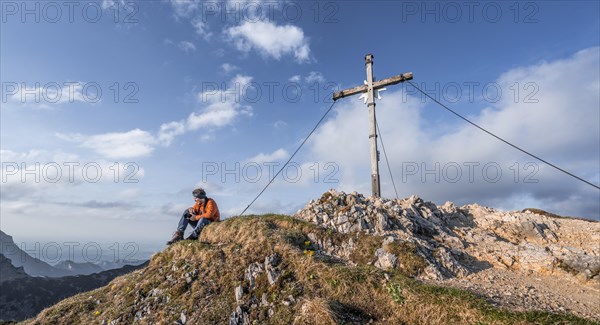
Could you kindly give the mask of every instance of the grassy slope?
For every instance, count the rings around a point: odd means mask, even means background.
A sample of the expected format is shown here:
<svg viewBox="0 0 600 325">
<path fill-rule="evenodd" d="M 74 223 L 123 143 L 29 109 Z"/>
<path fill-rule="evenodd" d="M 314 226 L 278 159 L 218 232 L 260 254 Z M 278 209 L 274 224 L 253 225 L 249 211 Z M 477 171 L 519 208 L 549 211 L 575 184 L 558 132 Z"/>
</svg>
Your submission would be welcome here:
<svg viewBox="0 0 600 325">
<path fill-rule="evenodd" d="M 313 248 L 306 235 L 311 232 L 319 233 L 319 237 L 330 237 L 334 243 L 350 238 L 344 235 L 323 230 L 311 224 L 285 216 L 265 215 L 232 218 L 222 222 L 209 225 L 202 234 L 202 242 L 182 241 L 153 256 L 147 268 L 117 278 L 105 287 L 69 298 L 43 311 L 36 318 L 24 322 L 28 324 L 91 324 L 114 320 L 118 323 L 132 323 L 136 312 L 144 308 L 151 313 L 146 319 L 152 323 L 172 323 L 179 319 L 182 311 L 186 314 L 188 324 L 226 324 L 236 305 L 233 289 L 240 284 L 246 289 L 243 298 L 246 306 L 250 306 L 255 298 L 259 303 L 263 293 L 267 293 L 268 301 L 274 303 L 272 307 L 256 307 L 248 310 L 251 322 L 258 324 L 361 324 L 373 319 L 375 324 L 593 324 L 577 317 L 539 312 L 511 312 L 494 308 L 481 299 L 461 290 L 425 285 L 406 276 L 406 272 L 419 267 L 419 259 L 410 256 L 411 248 L 398 252 L 407 260 L 415 260 L 414 264 L 407 269 L 384 272 L 368 264 L 373 259 L 375 249 L 381 246 L 382 238 L 363 236 L 354 241 L 357 249 L 351 259 L 358 265 L 351 266 L 311 252 Z M 250 290 L 243 271 L 253 262 L 262 263 L 266 256 L 276 252 L 283 257 L 279 267 L 283 273 L 274 285 L 270 286 L 264 273 L 258 277 L 255 288 Z M 185 279 L 185 273 L 198 269 L 198 276 L 189 284 Z M 289 306 L 280 303 L 292 294 L 296 301 Z M 274 312 L 268 317 L 269 308 Z"/>
</svg>

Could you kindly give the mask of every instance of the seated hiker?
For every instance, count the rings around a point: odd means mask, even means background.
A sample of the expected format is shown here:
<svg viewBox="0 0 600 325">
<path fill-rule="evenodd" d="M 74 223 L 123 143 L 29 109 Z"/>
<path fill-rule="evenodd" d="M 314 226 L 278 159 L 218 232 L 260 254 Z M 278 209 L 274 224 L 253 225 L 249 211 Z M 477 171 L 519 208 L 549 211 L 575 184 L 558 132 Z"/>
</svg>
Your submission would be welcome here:
<svg viewBox="0 0 600 325">
<path fill-rule="evenodd" d="M 166 243 L 169 245 L 183 239 L 184 232 L 189 223 L 193 228 L 193 232 L 185 239 L 193 240 L 198 239 L 203 228 L 210 223 L 216 221 L 220 221 L 220 213 L 217 205 L 214 199 L 206 197 L 206 193 L 203 189 L 199 188 L 192 192 L 195 201 L 195 205 L 185 210 L 179 222 L 177 229 L 172 238 L 172 239 Z"/>
</svg>

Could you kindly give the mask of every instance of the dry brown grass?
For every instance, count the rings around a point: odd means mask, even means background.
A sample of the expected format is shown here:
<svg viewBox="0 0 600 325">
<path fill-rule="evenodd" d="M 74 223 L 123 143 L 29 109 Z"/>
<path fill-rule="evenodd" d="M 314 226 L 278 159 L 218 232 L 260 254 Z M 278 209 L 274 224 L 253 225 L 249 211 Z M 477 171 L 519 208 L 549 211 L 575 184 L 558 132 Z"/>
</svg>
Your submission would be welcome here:
<svg viewBox="0 0 600 325">
<path fill-rule="evenodd" d="M 524 323 L 539 319 L 550 319 L 538 323 L 552 323 L 566 319 L 561 318 L 505 312 L 492 308 L 484 302 L 463 291 L 424 285 L 402 274 L 401 270 L 390 270 L 388 281 L 384 272 L 366 263 L 370 261 L 373 248 L 381 245 L 381 238 L 367 236 L 356 239 L 358 249 L 367 250 L 369 253 L 357 253 L 353 256 L 358 265 L 354 266 L 334 261 L 318 254 L 312 256 L 303 252 L 308 233 L 315 233 L 321 237 L 330 236 L 335 242 L 348 241 L 350 235 L 332 233 L 308 223 L 283 216 L 269 215 L 234 218 L 207 226 L 201 236 L 201 242 L 182 241 L 153 256 L 148 267 L 117 278 L 105 287 L 69 298 L 44 311 L 27 324 L 94 324 L 119 319 L 118 324 L 131 324 L 140 307 L 135 302 L 142 300 L 151 314 L 143 323 L 167 324 L 175 322 L 182 311 L 186 312 L 189 324 L 225 324 L 235 307 L 234 288 L 241 284 L 245 291 L 243 299 L 247 302 L 266 294 L 270 307 L 257 307 L 248 311 L 251 320 L 259 324 L 364 324 L 370 321 L 374 324 L 489 324 Z M 275 285 L 269 285 L 264 274 L 257 279 L 255 287 L 251 289 L 243 273 L 250 263 L 264 262 L 265 257 L 274 253 L 283 257 L 280 265 L 281 275 Z M 400 245 L 387 248 L 401 256 L 412 256 L 416 248 Z M 185 273 L 198 269 L 198 279 L 188 284 L 184 278 Z M 282 305 L 282 300 L 291 295 L 298 301 L 290 306 Z M 419 270 L 416 259 L 409 271 Z M 150 297 L 150 291 L 160 289 L 160 294 Z M 578 318 L 568 318 L 567 320 L 582 323 Z M 270 308 L 273 315 L 267 315 Z"/>
<path fill-rule="evenodd" d="M 383 241 L 383 238 L 379 236 L 371 236 L 363 234 L 359 234 L 355 244 L 356 248 L 350 257 L 352 261 L 358 264 L 364 265 L 370 262 L 375 262 L 375 251 L 380 248 Z"/>
<path fill-rule="evenodd" d="M 384 250 L 398 257 L 399 260 L 398 267 L 403 273 L 409 276 L 415 277 L 421 274 L 428 265 L 425 259 L 418 254 L 416 245 L 414 243 L 405 241 L 399 241 L 390 243 L 384 246 Z"/>
<path fill-rule="evenodd" d="M 330 308 L 330 302 L 320 297 L 302 300 L 300 309 L 302 313 L 294 319 L 294 325 L 309 325 L 316 324 L 331 325 L 338 324 L 337 319 L 341 318 Z"/>
</svg>

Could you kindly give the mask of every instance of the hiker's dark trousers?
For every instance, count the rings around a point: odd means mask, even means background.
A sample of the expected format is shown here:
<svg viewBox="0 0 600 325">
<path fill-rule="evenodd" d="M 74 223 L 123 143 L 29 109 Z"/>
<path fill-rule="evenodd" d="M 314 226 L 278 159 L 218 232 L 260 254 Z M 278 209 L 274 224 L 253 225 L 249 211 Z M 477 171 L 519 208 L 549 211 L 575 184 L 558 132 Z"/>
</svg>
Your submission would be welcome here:
<svg viewBox="0 0 600 325">
<path fill-rule="evenodd" d="M 194 237 L 198 237 L 200 234 L 203 228 L 211 222 L 211 221 L 205 218 L 200 218 L 200 220 L 196 221 L 188 221 L 188 219 L 191 215 L 187 209 L 186 209 L 183 214 L 179 222 L 177 230 L 181 231 L 183 234 L 189 223 L 193 228 L 193 233 Z"/>
</svg>

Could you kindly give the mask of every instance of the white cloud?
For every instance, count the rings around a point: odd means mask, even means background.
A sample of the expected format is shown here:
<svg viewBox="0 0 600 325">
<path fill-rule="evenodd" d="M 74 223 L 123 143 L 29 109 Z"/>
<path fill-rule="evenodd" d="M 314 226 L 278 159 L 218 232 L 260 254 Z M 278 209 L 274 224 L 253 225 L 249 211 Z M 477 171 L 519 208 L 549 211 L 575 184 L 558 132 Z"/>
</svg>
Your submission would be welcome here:
<svg viewBox="0 0 600 325">
<path fill-rule="evenodd" d="M 311 71 L 311 72 L 307 74 L 303 79 L 301 75 L 295 75 L 289 78 L 289 81 L 292 82 L 299 83 L 303 81 L 307 84 L 320 83 L 324 83 L 326 80 L 322 73 L 317 71 Z"/>
<path fill-rule="evenodd" d="M 175 13 L 176 17 L 190 17 L 200 9 L 201 1 L 197 0 L 169 0 L 172 6 Z"/>
<path fill-rule="evenodd" d="M 180 49 L 185 52 L 188 53 L 192 51 L 196 52 L 196 48 L 194 44 L 188 41 L 182 41 L 178 43 L 179 50 Z"/>
<path fill-rule="evenodd" d="M 239 85 L 241 89 L 242 88 L 251 83 L 253 78 L 250 76 L 238 74 L 232 79 L 231 83 L 234 85 Z"/>
<path fill-rule="evenodd" d="M 263 0 L 226 0 L 226 4 L 229 9 L 235 9 L 242 10 L 249 5 L 256 6 L 256 5 L 260 5 L 265 1 Z M 274 5 L 276 3 L 272 2 L 274 3 L 270 3 L 270 5 Z"/>
<path fill-rule="evenodd" d="M 209 27 L 207 23 L 198 18 L 195 19 L 191 21 L 191 23 L 194 28 L 196 33 L 201 36 L 206 40 L 210 39 L 211 35 L 213 34 L 209 31 Z"/>
<path fill-rule="evenodd" d="M 280 130 L 285 128 L 289 125 L 287 123 L 281 120 L 277 120 L 273 125 L 273 126 L 276 130 Z"/>
<path fill-rule="evenodd" d="M 106 157 L 112 159 L 142 157 L 150 155 L 157 145 L 169 146 L 175 138 L 188 132 L 203 129 L 209 133 L 204 133 L 199 139 L 204 142 L 211 141 L 216 137 L 210 132 L 215 129 L 233 124 L 236 118 L 240 116 L 252 116 L 253 114 L 251 106 L 241 104 L 242 98 L 241 90 L 252 81 L 252 77 L 238 74 L 231 80 L 229 88 L 224 93 L 222 97 L 220 92 L 202 93 L 198 94 L 198 102 L 204 106 L 200 111 L 191 113 L 186 120 L 166 122 L 161 125 L 156 135 L 139 129 L 135 129 L 127 132 L 92 135 L 72 134 L 55 134 L 60 139 L 79 143 L 83 147 L 89 148 Z"/>
<path fill-rule="evenodd" d="M 113 186 L 122 186 L 126 183 L 136 183 L 144 177 L 146 171 L 136 163 L 118 163 L 103 159 L 86 159 L 75 154 L 59 151 L 33 150 L 26 152 L 19 152 L 3 149 L 0 153 L 2 157 L 2 166 L 1 170 L 2 184 L 0 188 L 3 204 L 7 201 L 42 201 L 49 202 L 55 200 L 62 200 L 74 198 L 74 193 L 81 194 L 83 189 L 105 191 L 102 193 L 110 193 L 102 189 Z M 85 201 L 90 201 L 89 197 L 85 197 Z"/>
<path fill-rule="evenodd" d="M 219 7 L 223 10 L 225 10 L 229 13 L 226 17 L 227 20 L 237 22 L 241 21 L 239 17 L 243 17 L 242 20 L 250 21 L 254 22 L 266 19 L 272 15 L 273 10 L 280 10 L 281 4 L 286 2 L 281 1 L 251 0 L 225 0 L 225 7 Z M 234 15 L 234 11 L 238 16 Z"/>
<path fill-rule="evenodd" d="M 223 58 L 225 54 L 225 50 L 221 48 L 218 48 L 218 49 L 211 51 L 211 54 L 218 58 Z"/>
<path fill-rule="evenodd" d="M 163 44 L 167 46 L 175 46 L 180 50 L 186 53 L 193 52 L 194 52 L 198 49 L 196 47 L 192 42 L 188 41 L 181 41 L 177 43 L 170 39 L 164 39 Z"/>
<path fill-rule="evenodd" d="M 11 150 L 1 149 L 0 152 L 0 160 L 3 162 L 27 161 L 31 161 L 45 154 L 45 151 L 41 150 L 32 149 L 27 152 L 16 152 Z"/>
<path fill-rule="evenodd" d="M 149 156 L 157 145 L 169 146 L 176 137 L 191 131 L 202 129 L 207 132 L 201 136 L 200 140 L 206 142 L 215 139 L 212 130 L 233 124 L 236 118 L 240 116 L 253 116 L 252 106 L 242 105 L 242 89 L 252 81 L 252 77 L 239 74 L 232 78 L 229 88 L 221 92 L 200 93 L 197 97 L 199 103 L 205 105 L 200 111 L 191 113 L 186 120 L 166 122 L 161 125 L 156 135 L 146 131 L 138 129 L 125 132 L 117 132 L 93 135 L 73 134 L 55 134 L 60 139 L 78 143 L 83 147 L 92 149 L 106 158 L 113 159 L 142 157 Z"/>
<path fill-rule="evenodd" d="M 221 66 L 222 71 L 223 69 L 223 73 L 228 74 L 231 72 L 239 69 L 240 68 L 236 66 L 228 63 L 223 63 Z"/>
<path fill-rule="evenodd" d="M 229 103 L 214 103 L 206 107 L 202 112 L 196 113 L 191 113 L 187 120 L 187 125 L 190 130 L 196 130 L 201 128 L 220 127 L 230 124 L 238 114 L 235 103 L 233 106 Z"/>
<path fill-rule="evenodd" d="M 306 82 L 311 84 L 316 82 L 317 83 L 321 83 L 325 82 L 325 78 L 324 77 L 321 73 L 316 71 L 313 71 L 309 73 L 305 79 Z"/>
<path fill-rule="evenodd" d="M 207 142 L 211 141 L 215 139 L 215 135 L 213 134 L 203 134 L 200 138 L 201 141 L 203 142 Z"/>
<path fill-rule="evenodd" d="M 122 191 L 118 193 L 118 197 L 123 200 L 130 200 L 138 197 L 141 193 L 142 192 L 140 188 L 133 188 L 131 189 L 127 189 Z"/>
<path fill-rule="evenodd" d="M 307 40 L 302 29 L 296 26 L 291 25 L 279 26 L 272 22 L 264 21 L 251 22 L 247 21 L 238 26 L 231 27 L 226 29 L 225 33 L 234 44 L 237 49 L 244 52 L 248 52 L 253 49 L 258 50 L 262 55 L 280 60 L 283 55 L 293 55 L 297 62 L 305 62 L 309 60 L 310 48 Z"/>
<path fill-rule="evenodd" d="M 135 129 L 127 132 L 121 132 L 109 133 L 87 136 L 88 135 L 74 134 L 67 135 L 61 134 L 57 134 L 58 137 L 64 140 L 79 142 L 82 147 L 88 148 L 93 150 L 105 157 L 111 159 L 116 159 L 131 158 L 147 156 L 155 149 L 153 147 L 156 143 L 156 139 L 148 132 L 139 129 Z"/>
<path fill-rule="evenodd" d="M 101 5 L 102 9 L 115 8 L 119 9 L 119 4 L 122 8 L 125 4 L 125 0 L 116 0 L 118 1 L 112 0 L 103 0 Z"/>
<path fill-rule="evenodd" d="M 61 216 L 72 218 L 76 216 L 87 215 L 88 211 L 76 212 L 79 208 L 97 209 L 101 210 L 114 209 L 111 213 L 104 212 L 101 217 L 107 217 L 117 216 L 112 212 L 123 213 L 122 209 L 128 209 L 132 204 L 126 201 L 115 201 L 114 193 L 120 192 L 121 200 L 132 198 L 133 190 L 122 191 L 122 186 L 130 186 L 142 180 L 145 175 L 144 168 L 135 163 L 118 163 L 103 159 L 87 159 L 70 153 L 35 150 L 37 154 L 10 152 L 11 161 L 2 163 L 2 184 L 0 191 L 3 222 L 5 217 L 22 218 L 19 214 L 12 215 L 5 209 L 9 206 L 20 206 L 29 207 L 35 211 L 45 210 L 39 207 L 45 205 L 54 206 L 53 213 L 60 215 L 57 211 L 64 206 L 71 206 L 73 210 Z"/>
<path fill-rule="evenodd" d="M 145 237 L 150 238 L 164 234 L 165 224 L 157 219 L 165 220 L 169 218 L 159 213 L 150 203 L 142 204 L 132 200 L 139 198 L 140 190 L 132 187 L 137 185 L 129 182 L 142 180 L 144 173 L 143 168 L 124 164 L 117 164 L 113 161 L 101 159 L 89 159 L 70 153 L 60 151 L 34 150 L 23 152 L 2 149 L 2 156 L 18 164 L 19 172 L 15 174 L 11 164 L 3 164 L 2 169 L 3 183 L 0 187 L 2 224 L 3 230 L 16 237 L 27 236 L 37 241 L 43 239 L 61 238 L 70 240 L 83 239 L 72 231 L 72 227 L 85 228 L 89 220 L 93 219 L 98 233 L 109 234 L 110 240 L 126 239 L 130 241 Z M 36 221 L 40 229 L 53 229 L 50 235 L 48 231 L 32 231 L 31 227 L 23 223 L 23 215 L 35 215 L 44 210 L 44 218 L 40 218 Z M 133 234 L 118 229 L 131 229 L 142 220 L 146 220 L 148 227 L 144 234 Z M 24 169 L 29 170 L 24 178 Z M 94 168 L 85 168 L 91 165 L 97 166 Z M 61 170 L 61 174 L 56 174 L 56 170 Z M 149 236 L 146 232 L 154 233 Z M 98 174 L 96 169 L 101 170 Z"/>
<path fill-rule="evenodd" d="M 71 241 L 88 242 L 93 241 L 102 244 L 106 241 L 133 242 L 156 241 L 156 238 L 167 237 L 167 230 L 173 228 L 173 217 L 162 214 L 160 210 L 152 206 L 142 206 L 132 209 L 125 206 L 126 202 L 87 202 L 67 204 L 63 203 L 31 201 L 17 201 L 3 202 L 1 208 L 2 214 L 3 229 L 16 238 L 30 238 L 35 242 L 46 240 L 52 241 L 59 237 L 66 242 Z M 52 229 L 51 233 L 46 231 L 33 232 L 30 226 L 23 223 L 23 214 L 35 215 L 44 210 L 44 218 L 37 218 L 36 223 L 40 229 Z M 84 229 L 89 226 L 90 220 L 94 220 L 94 233 L 85 235 L 72 231 L 72 229 Z M 131 230 L 139 226 L 140 222 L 144 222 L 144 232 L 132 232 Z M 178 215 L 182 214 L 180 209 Z M 143 250 L 144 245 L 140 244 Z"/>
<path fill-rule="evenodd" d="M 205 180 L 207 181 L 200 181 L 195 184 L 195 188 L 204 188 L 207 193 L 208 197 L 217 197 L 232 196 L 235 194 L 231 187 L 224 184 L 218 181 L 211 181 Z"/>
<path fill-rule="evenodd" d="M 598 218 L 599 206 L 596 190 L 506 145 L 468 124 L 462 122 L 430 101 L 426 104 L 420 103 L 420 98 L 405 96 L 398 90 L 384 95 L 377 107 L 378 119 L 400 196 L 419 194 L 425 199 L 442 203 L 448 200 L 463 204 L 475 202 L 505 209 L 522 209 L 528 207 L 536 207 L 562 214 Z M 503 138 L 596 184 L 600 181 L 598 169 L 600 150 L 597 136 L 600 132 L 599 92 L 600 48 L 594 47 L 577 53 L 566 59 L 511 70 L 501 75 L 496 82 L 503 87 L 503 98 L 469 119 Z M 340 189 L 370 194 L 369 124 L 368 115 L 363 102 L 352 96 L 334 110 L 334 116 L 320 127 L 309 142 L 312 159 L 336 162 L 340 167 Z M 540 103 L 524 103 L 524 93 L 516 103 L 510 87 L 518 83 L 521 88 L 528 82 L 534 83 L 539 90 L 535 97 Z M 390 198 L 393 194 L 381 146 L 378 147 L 381 153 L 380 170 L 384 195 Z M 420 114 L 425 107 L 438 110 L 448 123 L 433 125 Z M 462 174 L 456 183 L 450 182 L 456 169 L 454 163 L 460 167 Z M 536 183 L 526 183 L 523 178 L 535 172 Z M 503 173 L 497 182 L 492 182 L 497 165 Z M 475 163 L 473 181 L 469 181 L 469 163 Z M 487 163 L 494 167 L 489 174 L 484 174 L 483 168 Z M 412 175 L 406 168 L 417 167 L 416 175 Z M 578 79 L 576 84 L 563 83 L 569 79 Z M 462 104 L 458 103 L 449 105 L 455 108 Z M 424 168 L 432 171 L 427 175 Z M 526 167 L 529 162 L 535 163 Z"/>
<path fill-rule="evenodd" d="M 184 122 L 172 121 L 174 122 L 165 123 L 161 125 L 158 134 L 158 141 L 167 146 L 171 144 L 175 137 L 184 133 L 185 131 L 185 126 Z"/>
<path fill-rule="evenodd" d="M 208 104 L 202 111 L 191 113 L 187 120 L 187 128 L 190 130 L 197 130 L 203 128 L 208 128 L 221 127 L 229 125 L 240 115 L 252 116 L 252 107 L 241 104 L 243 94 L 241 93 L 245 86 L 252 81 L 252 77 L 238 74 L 231 81 L 230 87 L 226 91 L 220 92 L 201 93 L 197 95 L 200 103 Z"/>
<path fill-rule="evenodd" d="M 245 162 L 251 162 L 259 164 L 259 165 L 266 162 L 275 162 L 288 158 L 289 154 L 285 149 L 280 148 L 275 151 L 271 153 L 266 154 L 264 153 L 260 153 L 253 157 L 246 159 Z"/>
<path fill-rule="evenodd" d="M 79 81 L 77 82 L 68 82 L 60 83 L 52 82 L 44 84 L 37 83 L 32 87 L 25 84 L 20 84 L 16 83 L 3 85 L 11 91 L 5 94 L 8 103 L 16 104 L 20 103 L 22 107 L 27 107 L 35 109 L 53 109 L 58 105 L 62 105 L 68 103 L 85 103 L 94 104 L 101 101 L 101 96 L 98 92 L 99 86 L 95 83 L 88 83 Z"/>
</svg>

